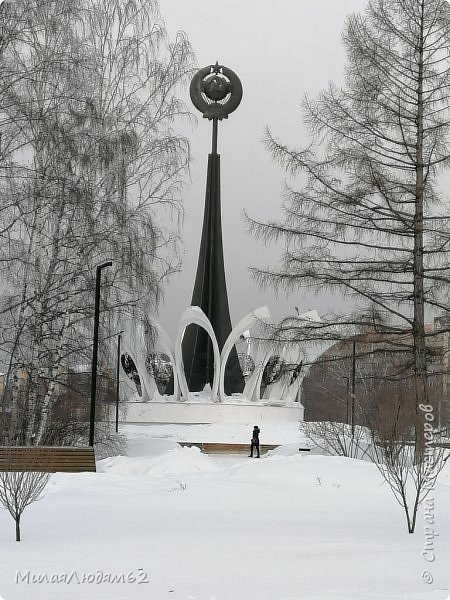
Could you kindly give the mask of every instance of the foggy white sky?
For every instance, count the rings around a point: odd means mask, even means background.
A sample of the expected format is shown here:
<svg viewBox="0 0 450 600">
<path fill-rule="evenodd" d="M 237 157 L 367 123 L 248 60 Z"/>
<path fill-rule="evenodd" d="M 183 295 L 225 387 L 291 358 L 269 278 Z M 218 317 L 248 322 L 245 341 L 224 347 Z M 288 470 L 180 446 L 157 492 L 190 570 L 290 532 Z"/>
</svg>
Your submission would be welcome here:
<svg viewBox="0 0 450 600">
<path fill-rule="evenodd" d="M 316 307 L 321 313 L 337 309 L 336 298 L 308 295 L 301 290 L 287 298 L 282 291 L 277 299 L 274 290 L 261 290 L 248 271 L 249 266 L 275 265 L 280 255 L 280 249 L 267 248 L 249 236 L 242 214 L 244 208 L 252 217 L 263 220 L 276 217 L 279 212 L 284 174 L 271 160 L 262 142 L 266 124 L 285 142 L 302 147 L 308 143 L 301 122 L 300 101 L 306 92 L 314 96 L 331 81 L 341 82 L 345 63 L 341 34 L 346 15 L 365 8 L 366 0 L 223 0 L 216 2 L 201 0 L 160 0 L 160 9 L 172 38 L 177 30 L 184 30 L 190 39 L 200 68 L 218 62 L 234 70 L 242 81 L 244 93 L 241 105 L 228 119 L 219 124 L 219 152 L 221 156 L 221 175 L 222 215 L 225 263 L 231 316 L 233 325 L 254 308 L 266 303 L 275 319 L 294 312 L 295 305 L 303 312 Z M 190 303 L 197 264 L 203 214 L 207 156 L 210 150 L 211 124 L 199 115 L 198 125 L 189 133 L 192 147 L 191 183 L 184 189 L 185 220 L 183 228 L 184 264 L 182 273 L 174 276 L 166 290 L 159 317 L 161 323 L 171 336 L 175 334 L 180 315 Z"/>
</svg>

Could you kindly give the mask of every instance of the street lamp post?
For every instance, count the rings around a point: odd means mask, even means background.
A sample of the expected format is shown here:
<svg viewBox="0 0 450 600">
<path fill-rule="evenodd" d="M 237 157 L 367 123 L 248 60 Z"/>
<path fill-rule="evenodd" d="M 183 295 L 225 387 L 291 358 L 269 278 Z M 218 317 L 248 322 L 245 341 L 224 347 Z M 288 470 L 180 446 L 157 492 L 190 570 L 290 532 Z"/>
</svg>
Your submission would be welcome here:
<svg viewBox="0 0 450 600">
<path fill-rule="evenodd" d="M 96 403 L 97 366 L 98 352 L 99 315 L 100 311 L 100 297 L 101 275 L 101 270 L 112 265 L 113 262 L 109 261 L 97 266 L 96 271 L 95 305 L 94 316 L 93 350 L 92 359 L 91 382 L 90 418 L 89 446 L 94 446 L 94 441 L 95 415 Z"/>
<path fill-rule="evenodd" d="M 352 345 L 352 370 L 351 377 L 352 375 L 351 386 L 351 429 L 352 441 L 354 437 L 355 425 L 355 382 L 356 360 L 356 342 L 357 341 L 353 340 Z"/>
<path fill-rule="evenodd" d="M 349 396 L 350 378 L 347 376 L 342 376 L 342 379 L 346 381 L 346 420 L 347 426 L 349 423 Z"/>
</svg>

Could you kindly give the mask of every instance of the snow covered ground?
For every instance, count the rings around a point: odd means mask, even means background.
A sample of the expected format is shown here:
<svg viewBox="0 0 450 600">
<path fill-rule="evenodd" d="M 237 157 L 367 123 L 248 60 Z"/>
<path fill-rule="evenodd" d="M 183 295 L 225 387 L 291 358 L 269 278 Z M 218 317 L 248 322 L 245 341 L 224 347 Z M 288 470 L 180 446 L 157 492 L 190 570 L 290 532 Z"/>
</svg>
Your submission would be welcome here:
<svg viewBox="0 0 450 600">
<path fill-rule="evenodd" d="M 6 600 L 135 600 L 444 600 L 450 597 L 450 469 L 448 465 L 434 492 L 434 531 L 440 535 L 432 539 L 434 562 L 427 562 L 421 554 L 426 544 L 424 515 L 420 514 L 415 535 L 408 535 L 403 513 L 374 466 L 368 462 L 297 452 L 303 442 L 295 424 L 262 425 L 261 442 L 286 444 L 259 460 L 240 456 L 203 455 L 197 448 L 178 447 L 176 441 L 248 442 L 253 424 L 185 426 L 165 425 L 124 427 L 129 441 L 126 455 L 99 461 L 97 473 L 53 475 L 42 500 L 25 510 L 22 525 L 23 542 L 15 543 L 13 522 L 5 511 L 0 511 L 0 597 Z"/>
</svg>

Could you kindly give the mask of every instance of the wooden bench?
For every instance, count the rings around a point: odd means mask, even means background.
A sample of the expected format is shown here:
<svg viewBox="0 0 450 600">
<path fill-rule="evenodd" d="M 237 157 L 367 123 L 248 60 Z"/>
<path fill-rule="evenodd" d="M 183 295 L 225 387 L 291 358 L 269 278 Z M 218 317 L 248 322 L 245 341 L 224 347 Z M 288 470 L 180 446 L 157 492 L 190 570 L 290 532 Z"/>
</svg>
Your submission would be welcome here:
<svg viewBox="0 0 450 600">
<path fill-rule="evenodd" d="M 96 472 L 95 456 L 93 447 L 57 447 L 35 446 L 12 446 L 10 447 L 0 447 L 0 471 L 22 471 L 45 472 L 51 473 L 58 472 Z"/>
<path fill-rule="evenodd" d="M 206 453 L 235 454 L 248 454 L 250 451 L 250 443 L 246 444 L 232 443 L 220 443 L 198 442 L 178 442 L 178 444 L 183 447 L 190 446 L 198 447 L 201 451 Z M 260 447 L 260 454 L 264 454 L 269 451 L 279 447 L 279 445 L 261 444 Z M 299 451 L 310 451 L 310 448 L 299 448 Z"/>
<path fill-rule="evenodd" d="M 230 443 L 203 443 L 203 447 L 202 450 L 206 453 L 248 454 L 250 450 L 250 443 L 246 444 Z M 260 454 L 265 454 L 267 451 L 272 450 L 278 447 L 278 445 L 260 444 Z"/>
<path fill-rule="evenodd" d="M 202 452 L 209 453 L 232 454 L 248 454 L 250 450 L 250 443 L 246 444 L 232 443 L 223 443 L 201 442 L 177 442 L 182 446 L 194 446 L 199 448 Z M 260 451 L 261 454 L 278 447 L 278 445 L 260 444 Z"/>
</svg>

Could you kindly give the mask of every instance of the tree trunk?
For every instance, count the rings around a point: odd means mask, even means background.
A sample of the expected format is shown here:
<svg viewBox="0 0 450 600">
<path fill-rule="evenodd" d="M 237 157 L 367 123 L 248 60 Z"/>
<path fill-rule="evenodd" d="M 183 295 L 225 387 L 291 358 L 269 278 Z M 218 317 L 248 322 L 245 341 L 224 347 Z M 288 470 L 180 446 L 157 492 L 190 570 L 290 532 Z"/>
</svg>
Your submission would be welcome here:
<svg viewBox="0 0 450 600">
<path fill-rule="evenodd" d="M 424 450 L 424 437 L 423 414 L 418 405 L 427 403 L 427 369 L 424 315 L 424 266 L 423 262 L 424 252 L 423 232 L 424 194 L 424 173 L 423 142 L 424 132 L 423 115 L 424 109 L 423 102 L 424 54 L 424 4 L 422 0 L 421 9 L 421 21 L 419 46 L 417 102 L 416 170 L 415 208 L 414 223 L 414 280 L 413 284 L 414 306 L 413 333 L 414 355 L 414 371 L 416 414 L 416 430 L 415 434 L 416 448 L 416 460 L 420 460 Z"/>
<path fill-rule="evenodd" d="M 20 515 L 17 515 L 15 518 L 16 539 L 16 543 L 17 542 L 21 541 L 20 528 Z"/>
<path fill-rule="evenodd" d="M 417 514 L 419 505 L 419 501 L 420 489 L 416 491 L 416 497 L 415 499 L 414 506 L 411 519 L 411 526 L 410 533 L 414 533 L 416 524 Z"/>
</svg>

